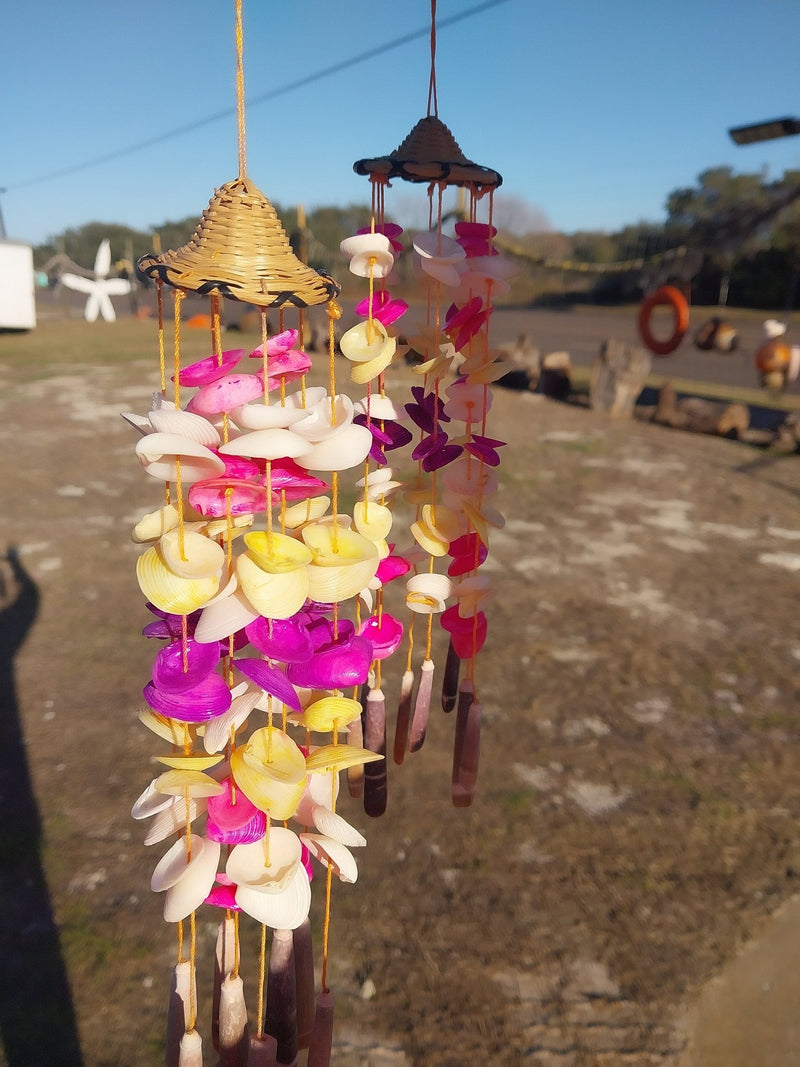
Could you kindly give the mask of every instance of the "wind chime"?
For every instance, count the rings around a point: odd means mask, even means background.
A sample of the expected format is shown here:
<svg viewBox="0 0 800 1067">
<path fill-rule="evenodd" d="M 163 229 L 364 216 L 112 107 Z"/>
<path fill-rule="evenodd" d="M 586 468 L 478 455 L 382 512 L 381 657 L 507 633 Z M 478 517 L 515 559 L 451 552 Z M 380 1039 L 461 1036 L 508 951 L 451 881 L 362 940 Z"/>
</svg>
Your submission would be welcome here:
<svg viewBox="0 0 800 1067">
<path fill-rule="evenodd" d="M 372 222 L 367 231 L 342 242 L 353 272 L 368 281 L 368 294 L 355 310 L 362 320 L 338 341 L 359 399 L 337 391 L 335 349 L 338 285 L 296 258 L 272 205 L 246 174 L 241 0 L 235 0 L 239 174 L 216 191 L 187 246 L 140 259 L 139 269 L 157 285 L 160 388 L 147 415 L 125 415 L 140 435 L 134 451 L 144 471 L 162 485 L 162 504 L 135 524 L 138 584 L 154 617 L 142 632 L 162 643 L 156 653 L 139 720 L 169 749 L 155 756 L 164 768 L 133 804 L 133 817 L 152 820 L 144 844 L 171 843 L 155 864 L 150 886 L 164 897 L 164 919 L 176 927 L 177 951 L 167 1023 L 167 1067 L 202 1067 L 197 974 L 197 910 L 217 907 L 220 915 L 211 999 L 211 1034 L 221 1067 L 293 1065 L 305 1048 L 309 1067 L 330 1064 L 334 1002 L 327 981 L 333 877 L 355 883 L 358 871 L 352 849 L 367 842 L 336 810 L 342 771 L 371 816 L 386 805 L 385 703 L 381 686 L 381 663 L 401 647 L 407 628 L 383 607 L 386 584 L 403 576 L 411 618 L 394 749 L 395 760 L 422 743 L 433 688 L 432 623 L 437 613 L 451 638 L 444 674 L 444 709 L 457 708 L 452 800 L 466 805 L 474 794 L 480 722 L 474 663 L 486 636 L 484 563 L 490 530 L 503 522 L 491 506 L 500 444 L 486 433 L 491 381 L 502 373 L 487 339 L 492 295 L 505 285 L 506 268 L 492 247 L 491 196 L 501 177 L 467 160 L 435 113 L 435 1 L 432 5 L 430 111 L 393 155 L 355 164 L 372 182 Z M 385 220 L 384 191 L 394 177 L 428 184 L 431 230 L 414 238 L 414 257 L 426 286 L 425 322 L 412 343 L 424 354 L 407 412 L 416 427 L 413 547 L 398 553 L 388 539 L 394 523 L 389 499 L 398 489 L 385 453 L 413 441 L 386 389 L 385 373 L 399 349 L 391 326 L 408 307 L 385 287 L 401 245 L 399 228 Z M 221 348 L 221 298 L 251 303 L 261 310 L 261 343 L 253 352 Z M 209 297 L 211 355 L 185 366 L 181 356 L 181 308 L 187 292 Z M 311 387 L 305 381 L 312 362 L 302 349 L 304 308 L 325 304 L 328 317 L 328 385 Z M 240 967 L 248 918 L 260 926 L 255 1024 L 249 1024 Z M 317 994 L 310 915 L 312 883 L 320 873 L 324 898 L 320 986 Z M 469 207 L 451 239 L 443 233 L 442 193 L 451 184 L 468 191 Z M 340 473 L 355 472 L 360 496 L 350 516 L 340 506 Z M 421 615 L 425 624 L 424 653 L 414 706 L 413 630 Z M 174 296 L 171 362 L 167 356 L 165 292 Z M 478 222 L 478 204 L 488 192 L 489 221 Z"/>
<path fill-rule="evenodd" d="M 445 124 L 439 119 L 436 78 L 436 0 L 431 0 L 430 67 L 427 113 L 391 155 L 356 161 L 354 170 L 370 179 L 372 224 L 365 230 L 341 243 L 353 273 L 368 279 L 368 295 L 355 309 L 365 320 L 341 338 L 342 352 L 351 359 L 374 358 L 377 366 L 408 304 L 392 296 L 386 280 L 402 247 L 402 228 L 386 218 L 385 199 L 393 178 L 427 186 L 429 230 L 413 236 L 411 243 L 415 275 L 425 291 L 424 321 L 404 330 L 412 349 L 422 357 L 414 369 L 420 380 L 401 409 L 418 433 L 411 455 L 417 466 L 415 483 L 404 494 L 416 513 L 410 531 L 414 545 L 398 557 L 412 573 L 406 581 L 406 602 L 411 618 L 394 735 L 393 758 L 399 764 L 425 740 L 434 683 L 433 622 L 435 615 L 450 638 L 442 678 L 442 708 L 456 713 L 451 796 L 455 806 L 468 806 L 473 800 L 478 769 L 481 709 L 476 682 L 476 661 L 487 635 L 486 604 L 492 593 L 482 565 L 488 556 L 490 529 L 503 526 L 504 519 L 491 503 L 497 487 L 500 441 L 487 435 L 487 418 L 491 405 L 491 384 L 508 370 L 488 341 L 493 298 L 507 291 L 516 268 L 494 248 L 493 195 L 503 180 L 497 172 L 468 160 Z M 397 488 L 383 452 L 412 441 L 412 436 L 397 419 L 402 417 L 386 393 L 383 371 L 377 377 L 377 391 L 366 398 L 366 419 L 376 438 L 363 481 L 366 502 Z M 377 671 L 364 703 L 364 745 L 378 753 L 386 753 L 385 703 Z M 364 806 L 368 814 L 380 814 L 386 804 L 386 766 L 378 763 L 363 767 Z M 445 233 L 444 195 L 455 187 L 459 192 L 460 208 L 452 237 Z M 418 642 L 424 646 L 415 691 L 414 648 Z M 378 585 L 376 620 L 382 620 L 383 587 Z M 420 642 L 414 634 L 424 627 Z"/>
</svg>

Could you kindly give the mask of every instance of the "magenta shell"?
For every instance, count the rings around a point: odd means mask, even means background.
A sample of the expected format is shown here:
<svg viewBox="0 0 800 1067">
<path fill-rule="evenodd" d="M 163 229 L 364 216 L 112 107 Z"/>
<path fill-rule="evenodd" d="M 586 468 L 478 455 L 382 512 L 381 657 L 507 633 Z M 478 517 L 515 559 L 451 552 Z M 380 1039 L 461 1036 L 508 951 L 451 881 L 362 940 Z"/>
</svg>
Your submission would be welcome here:
<svg viewBox="0 0 800 1067">
<path fill-rule="evenodd" d="M 238 480 L 256 480 L 262 477 L 264 472 L 264 463 L 260 464 L 250 458 L 221 454 L 215 450 L 213 450 L 223 462 L 225 466 L 220 478 L 232 478 Z"/>
<path fill-rule="evenodd" d="M 160 650 L 155 657 L 152 673 L 152 681 L 157 688 L 163 691 L 174 693 L 184 692 L 194 687 L 215 669 L 219 660 L 219 646 L 215 644 L 202 644 L 190 638 L 185 643 L 181 640 L 174 641 Z"/>
<path fill-rule="evenodd" d="M 267 495 L 266 489 L 261 484 L 229 478 L 219 478 L 197 482 L 189 488 L 189 502 L 198 513 L 206 517 L 221 518 L 227 516 L 229 507 L 232 516 L 264 511 L 266 507 Z M 227 490 L 231 490 L 230 497 Z"/>
<path fill-rule="evenodd" d="M 270 357 L 289 350 L 296 344 L 299 336 L 299 331 L 295 329 L 287 329 L 267 339 L 267 355 Z M 259 346 L 249 353 L 250 358 L 263 358 L 263 346 Z"/>
<path fill-rule="evenodd" d="M 264 818 L 264 813 L 254 806 L 238 786 L 236 790 L 236 800 L 233 804 L 231 790 L 232 778 L 226 778 L 220 783 L 224 788 L 224 792 L 216 796 L 208 797 L 208 812 L 209 816 L 221 830 L 231 830 L 239 828 L 251 821 L 254 815 L 259 814 Z"/>
<path fill-rule="evenodd" d="M 249 641 L 267 658 L 284 662 L 300 662 L 310 657 L 313 653 L 312 641 L 304 625 L 295 618 L 281 620 L 259 617 L 244 628 Z"/>
<path fill-rule="evenodd" d="M 309 622 L 307 629 L 313 645 L 313 650 L 316 652 L 331 644 L 335 640 L 342 641 L 355 634 L 355 624 L 349 619 L 339 619 L 335 632 L 332 620 L 324 617 L 317 617 Z"/>
<path fill-rule="evenodd" d="M 205 899 L 204 903 L 239 912 L 241 908 L 236 902 L 235 897 L 237 885 L 222 885 L 216 884 L 211 890 Z"/>
<path fill-rule="evenodd" d="M 374 659 L 385 659 L 392 655 L 402 642 L 404 628 L 402 622 L 384 611 L 380 616 L 374 615 L 365 620 L 359 632 L 361 636 L 365 636 L 372 646 L 372 654 Z"/>
<path fill-rule="evenodd" d="M 225 712 L 231 705 L 231 696 L 228 687 L 220 675 L 213 673 L 207 676 L 196 686 L 178 693 L 174 693 L 162 690 L 150 682 L 144 688 L 143 695 L 147 703 L 153 710 L 171 718 L 186 722 L 204 722 Z"/>
<path fill-rule="evenodd" d="M 222 352 L 220 357 L 213 355 L 200 360 L 180 370 L 178 377 L 179 384 L 190 387 L 207 385 L 230 373 L 236 366 L 245 353 L 245 349 L 236 349 Z"/>
<path fill-rule="evenodd" d="M 302 687 L 327 689 L 348 687 L 363 684 L 367 679 L 373 658 L 372 644 L 366 638 L 352 635 L 337 641 L 319 651 L 310 659 L 302 663 L 288 664 L 287 675 L 294 684 Z"/>
<path fill-rule="evenodd" d="M 487 621 L 484 612 L 478 612 L 476 616 L 461 617 L 458 613 L 458 606 L 454 605 L 443 613 L 441 617 L 441 626 L 450 633 L 453 649 L 460 659 L 465 660 L 471 659 L 482 647 L 487 637 Z"/>
<path fill-rule="evenodd" d="M 452 557 L 452 561 L 448 567 L 448 575 L 452 577 L 468 573 L 484 562 L 488 555 L 488 549 L 480 540 L 476 532 L 472 531 L 455 539 L 448 548 L 448 554 Z"/>
<path fill-rule="evenodd" d="M 402 557 L 390 555 L 380 561 L 376 573 L 376 577 L 384 584 L 397 578 L 407 573 L 411 568 L 410 563 Z"/>
<path fill-rule="evenodd" d="M 293 710 L 300 711 L 301 707 L 298 696 L 286 674 L 278 668 L 271 665 L 264 660 L 255 658 L 238 658 L 233 661 L 234 666 L 249 679 L 262 689 L 273 696 Z"/>
<path fill-rule="evenodd" d="M 204 416 L 214 415 L 229 411 L 263 395 L 263 380 L 262 375 L 239 373 L 227 375 L 199 389 L 187 405 L 187 411 Z"/>
<path fill-rule="evenodd" d="M 231 845 L 242 843 L 251 843 L 263 839 L 266 832 L 266 814 L 259 811 L 247 822 L 241 826 L 231 829 L 224 829 L 209 816 L 206 822 L 206 834 L 211 840 L 222 844 Z"/>
</svg>

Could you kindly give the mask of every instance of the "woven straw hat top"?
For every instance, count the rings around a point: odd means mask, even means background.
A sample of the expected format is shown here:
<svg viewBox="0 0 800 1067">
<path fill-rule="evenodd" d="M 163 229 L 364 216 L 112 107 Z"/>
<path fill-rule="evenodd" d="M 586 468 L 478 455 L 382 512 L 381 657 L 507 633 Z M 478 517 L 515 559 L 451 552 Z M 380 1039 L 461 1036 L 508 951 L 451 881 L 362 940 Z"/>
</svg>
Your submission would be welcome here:
<svg viewBox="0 0 800 1067">
<path fill-rule="evenodd" d="M 340 286 L 324 272 L 317 272 L 300 261 L 295 255 L 273 205 L 247 177 L 240 177 L 217 189 L 189 242 L 183 247 L 160 254 L 150 253 L 139 259 L 138 268 L 147 277 L 161 280 L 177 288 L 202 294 L 215 294 L 263 307 L 278 307 L 289 304 L 300 308 L 324 303 L 338 295 Z"/>
<path fill-rule="evenodd" d="M 479 185 L 483 187 L 498 187 L 502 182 L 502 177 L 498 172 L 475 163 L 466 158 L 448 127 L 435 116 L 429 115 L 418 122 L 399 147 L 388 156 L 359 160 L 353 165 L 357 174 L 373 176 L 383 175 L 388 179 L 399 176 L 404 180 L 414 182 L 444 181 L 448 185 Z"/>
</svg>

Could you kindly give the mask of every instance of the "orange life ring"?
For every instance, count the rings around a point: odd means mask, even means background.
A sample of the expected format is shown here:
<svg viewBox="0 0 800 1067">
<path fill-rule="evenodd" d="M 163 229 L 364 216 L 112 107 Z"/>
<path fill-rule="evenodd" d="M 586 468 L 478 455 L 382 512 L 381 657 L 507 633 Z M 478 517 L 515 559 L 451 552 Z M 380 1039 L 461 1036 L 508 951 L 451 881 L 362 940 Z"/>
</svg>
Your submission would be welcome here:
<svg viewBox="0 0 800 1067">
<path fill-rule="evenodd" d="M 689 308 L 687 300 L 681 292 L 673 286 L 666 285 L 660 287 L 644 299 L 639 312 L 638 321 L 639 333 L 645 345 L 655 354 L 661 356 L 669 355 L 679 346 L 689 326 Z M 667 306 L 672 310 L 674 318 L 673 331 L 670 337 L 665 340 L 655 339 L 650 330 L 650 319 L 655 306 Z"/>
</svg>

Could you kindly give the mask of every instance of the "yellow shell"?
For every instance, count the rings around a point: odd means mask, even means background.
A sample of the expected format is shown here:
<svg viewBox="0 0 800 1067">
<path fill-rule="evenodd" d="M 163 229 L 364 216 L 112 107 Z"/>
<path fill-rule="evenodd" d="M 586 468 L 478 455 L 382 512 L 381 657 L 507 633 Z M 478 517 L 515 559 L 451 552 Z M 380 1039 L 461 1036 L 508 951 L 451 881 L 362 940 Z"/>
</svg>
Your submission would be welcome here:
<svg viewBox="0 0 800 1067">
<path fill-rule="evenodd" d="M 360 702 L 350 698 L 329 696 L 315 701 L 306 707 L 299 721 L 308 729 L 315 732 L 331 732 L 336 725 L 337 730 L 341 730 L 361 715 L 362 708 Z"/>
<path fill-rule="evenodd" d="M 186 578 L 175 574 L 166 564 L 155 547 L 149 547 L 137 561 L 136 573 L 140 588 L 146 599 L 156 607 L 173 614 L 187 615 L 204 606 L 216 593 L 221 580 L 217 574 L 199 578 Z"/>
<path fill-rule="evenodd" d="M 388 343 L 380 354 L 366 362 L 356 363 L 351 367 L 350 378 L 356 384 L 364 385 L 379 375 L 391 362 L 396 352 L 396 342 L 395 338 L 390 338 Z"/>
<path fill-rule="evenodd" d="M 382 356 L 388 346 L 394 347 L 394 339 L 390 338 L 384 326 L 374 318 L 371 322 L 365 320 L 348 329 L 340 338 L 340 349 L 343 355 L 352 362 L 361 363 L 371 361 Z"/>
<path fill-rule="evenodd" d="M 331 498 L 323 496 L 306 499 L 286 508 L 283 514 L 283 522 L 286 528 L 295 529 L 309 522 L 316 521 L 325 515 L 331 503 Z"/>
<path fill-rule="evenodd" d="M 277 532 L 255 531 L 243 535 L 249 557 L 266 572 L 273 574 L 287 573 L 311 562 L 312 554 L 306 545 L 292 537 Z"/>
<path fill-rule="evenodd" d="M 291 570 L 281 573 L 270 573 L 259 566 L 249 553 L 245 553 L 237 558 L 236 571 L 243 594 L 257 612 L 268 618 L 285 619 L 295 614 L 302 606 L 309 594 L 310 579 L 308 566 L 298 566 Z"/>
<path fill-rule="evenodd" d="M 164 534 L 158 542 L 157 551 L 169 569 L 180 577 L 189 578 L 202 578 L 220 573 L 225 561 L 225 550 L 217 543 L 198 531 L 184 528 L 182 536 L 179 529 L 173 529 Z"/>
<path fill-rule="evenodd" d="M 323 603 L 339 602 L 354 596 L 370 582 L 378 567 L 379 555 L 375 545 L 356 531 L 337 524 L 312 523 L 302 528 L 302 536 L 312 553 L 313 559 L 308 568 L 309 582 L 308 594 L 313 600 Z"/>
<path fill-rule="evenodd" d="M 155 781 L 156 790 L 163 793 L 176 796 L 184 796 L 188 795 L 193 798 L 221 795 L 225 791 L 223 786 L 201 770 L 183 769 L 173 769 L 163 773 Z"/>
<path fill-rule="evenodd" d="M 155 712 L 147 707 L 139 712 L 139 721 L 158 736 L 177 747 L 193 743 L 193 728 L 188 724 L 165 716 Z"/>
<path fill-rule="evenodd" d="M 410 528 L 410 532 L 416 542 L 428 553 L 432 556 L 440 557 L 446 554 L 449 542 L 440 538 L 433 532 L 429 528 L 424 522 L 419 521 L 411 524 Z"/>
<path fill-rule="evenodd" d="M 441 540 L 450 542 L 456 539 L 463 531 L 461 518 L 458 512 L 453 509 L 440 504 L 433 505 L 425 504 L 422 510 L 422 521 L 434 535 Z"/>
<path fill-rule="evenodd" d="M 306 762 L 302 752 L 289 736 L 270 726 L 254 731 L 245 745 L 236 748 L 231 755 L 231 769 L 234 780 L 251 802 L 262 810 L 269 812 L 272 818 L 280 820 L 287 819 L 293 815 L 303 794 L 307 779 Z"/>
<path fill-rule="evenodd" d="M 337 771 L 383 759 L 382 755 L 369 750 L 345 744 L 322 746 L 311 753 L 306 761 L 306 767 L 309 773 L 321 771 Z"/>
<path fill-rule="evenodd" d="M 223 758 L 222 754 L 208 755 L 200 755 L 196 754 L 182 755 L 177 753 L 168 755 L 153 757 L 159 762 L 171 768 L 178 770 L 190 770 L 205 771 L 219 763 Z"/>
<path fill-rule="evenodd" d="M 386 506 L 376 502 L 370 502 L 358 501 L 354 507 L 353 516 L 356 530 L 372 542 L 384 541 L 392 529 L 393 517 L 391 510 Z"/>
</svg>

